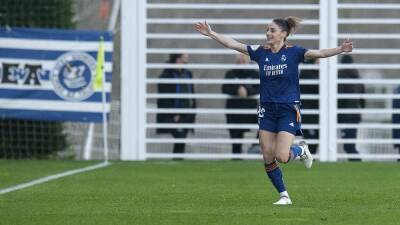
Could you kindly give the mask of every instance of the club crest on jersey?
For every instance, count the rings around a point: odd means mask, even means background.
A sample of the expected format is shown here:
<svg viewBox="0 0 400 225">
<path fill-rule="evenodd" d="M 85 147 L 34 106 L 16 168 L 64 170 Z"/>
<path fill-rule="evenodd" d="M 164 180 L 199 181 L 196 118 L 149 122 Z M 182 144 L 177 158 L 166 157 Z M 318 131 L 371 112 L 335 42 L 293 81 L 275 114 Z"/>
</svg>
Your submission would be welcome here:
<svg viewBox="0 0 400 225">
<path fill-rule="evenodd" d="M 93 94 L 93 90 L 92 85 L 94 81 L 96 72 L 96 62 L 94 58 L 88 54 L 84 52 L 69 52 L 62 55 L 57 59 L 54 67 L 51 72 L 50 79 L 54 87 L 54 89 L 57 95 L 62 98 L 71 101 L 81 101 L 86 99 Z"/>
<path fill-rule="evenodd" d="M 259 118 L 263 118 L 264 116 L 265 110 L 262 106 L 258 106 L 258 107 L 257 111 L 258 115 Z"/>
<path fill-rule="evenodd" d="M 286 60 L 286 55 L 282 55 L 281 58 L 281 62 L 285 62 Z"/>
</svg>

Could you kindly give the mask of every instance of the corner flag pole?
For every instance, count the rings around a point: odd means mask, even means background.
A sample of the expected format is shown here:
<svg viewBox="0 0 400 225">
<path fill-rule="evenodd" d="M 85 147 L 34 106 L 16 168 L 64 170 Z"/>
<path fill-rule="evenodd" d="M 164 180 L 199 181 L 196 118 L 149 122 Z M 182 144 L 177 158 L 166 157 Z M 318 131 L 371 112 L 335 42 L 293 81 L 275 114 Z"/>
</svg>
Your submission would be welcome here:
<svg viewBox="0 0 400 225">
<path fill-rule="evenodd" d="M 94 85 L 94 90 L 101 90 L 102 92 L 102 108 L 103 130 L 103 135 L 104 155 L 104 159 L 107 164 L 108 162 L 108 127 L 107 116 L 106 107 L 107 107 L 105 87 L 104 65 L 104 39 L 102 35 L 100 38 L 100 42 L 99 49 L 97 55 L 96 75 Z"/>
</svg>

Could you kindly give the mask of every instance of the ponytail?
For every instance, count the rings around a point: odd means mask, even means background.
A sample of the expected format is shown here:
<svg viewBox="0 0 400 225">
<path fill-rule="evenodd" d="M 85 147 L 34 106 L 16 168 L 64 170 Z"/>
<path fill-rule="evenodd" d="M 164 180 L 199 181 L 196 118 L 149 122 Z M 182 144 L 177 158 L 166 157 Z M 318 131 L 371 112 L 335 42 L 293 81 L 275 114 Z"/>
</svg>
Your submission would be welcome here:
<svg viewBox="0 0 400 225">
<path fill-rule="evenodd" d="M 285 20 L 287 22 L 289 30 L 288 35 L 292 34 L 296 33 L 295 32 L 298 28 L 302 20 L 302 19 L 295 17 L 289 16 L 291 17 L 286 17 Z"/>
<path fill-rule="evenodd" d="M 298 28 L 302 20 L 299 18 L 290 16 L 283 19 L 281 18 L 273 19 L 273 22 L 277 24 L 282 30 L 287 32 L 287 35 L 285 39 L 286 41 L 287 36 L 288 36 L 294 33 Z"/>
</svg>

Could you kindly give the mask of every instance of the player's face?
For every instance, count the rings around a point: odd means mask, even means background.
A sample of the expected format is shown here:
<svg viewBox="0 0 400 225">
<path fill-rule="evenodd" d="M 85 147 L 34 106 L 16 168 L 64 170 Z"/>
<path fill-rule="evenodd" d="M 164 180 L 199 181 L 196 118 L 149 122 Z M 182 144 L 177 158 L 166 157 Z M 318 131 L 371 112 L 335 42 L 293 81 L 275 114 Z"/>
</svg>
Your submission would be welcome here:
<svg viewBox="0 0 400 225">
<path fill-rule="evenodd" d="M 286 32 L 281 29 L 276 23 L 272 22 L 272 23 L 267 25 L 267 33 L 266 31 L 267 43 L 270 44 L 274 44 L 282 42 L 286 36 Z"/>
</svg>

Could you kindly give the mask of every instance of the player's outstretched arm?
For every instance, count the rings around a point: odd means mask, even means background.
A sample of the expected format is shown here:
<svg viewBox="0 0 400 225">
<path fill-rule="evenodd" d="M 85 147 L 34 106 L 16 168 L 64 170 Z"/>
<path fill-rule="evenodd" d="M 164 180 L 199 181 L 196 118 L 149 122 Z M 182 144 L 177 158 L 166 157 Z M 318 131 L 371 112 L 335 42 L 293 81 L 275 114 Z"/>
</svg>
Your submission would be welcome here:
<svg viewBox="0 0 400 225">
<path fill-rule="evenodd" d="M 200 23 L 195 24 L 195 28 L 198 32 L 215 40 L 220 43 L 226 47 L 240 52 L 244 54 L 248 55 L 247 49 L 246 45 L 235 40 L 231 38 L 218 33 L 212 30 L 209 24 L 205 21 L 204 23 L 198 22 Z"/>
<path fill-rule="evenodd" d="M 353 43 L 348 39 L 347 38 L 339 47 L 335 48 L 327 49 L 315 50 L 311 50 L 307 51 L 304 55 L 304 57 L 306 60 L 318 58 L 324 58 L 333 56 L 346 52 L 352 52 L 353 48 Z"/>
</svg>

